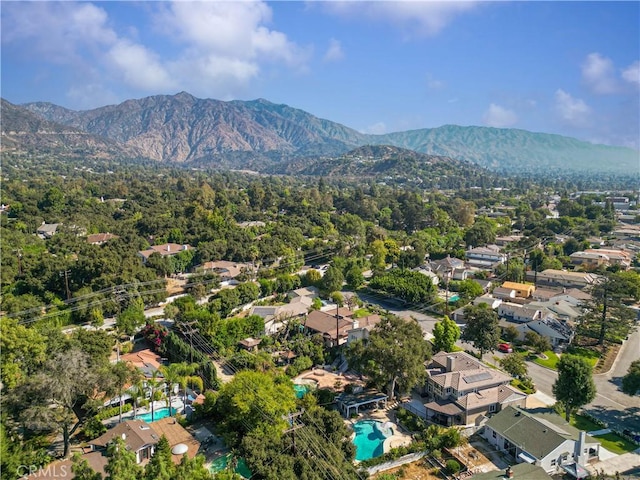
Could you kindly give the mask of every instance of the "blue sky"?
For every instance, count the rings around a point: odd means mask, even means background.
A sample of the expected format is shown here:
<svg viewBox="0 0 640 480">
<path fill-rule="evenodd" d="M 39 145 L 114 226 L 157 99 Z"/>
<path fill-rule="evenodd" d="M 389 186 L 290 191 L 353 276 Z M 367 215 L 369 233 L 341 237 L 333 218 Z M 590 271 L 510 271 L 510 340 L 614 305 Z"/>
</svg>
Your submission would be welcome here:
<svg viewBox="0 0 640 480">
<path fill-rule="evenodd" d="M 1 95 L 13 103 L 48 101 L 73 109 L 87 109 L 151 95 L 186 91 L 200 98 L 249 100 L 259 98 L 286 104 L 364 132 L 380 133 L 453 124 L 509 127 L 566 135 L 594 142 L 640 147 L 640 2 L 419 2 L 312 2 L 13 2 L 1 1 Z"/>
</svg>

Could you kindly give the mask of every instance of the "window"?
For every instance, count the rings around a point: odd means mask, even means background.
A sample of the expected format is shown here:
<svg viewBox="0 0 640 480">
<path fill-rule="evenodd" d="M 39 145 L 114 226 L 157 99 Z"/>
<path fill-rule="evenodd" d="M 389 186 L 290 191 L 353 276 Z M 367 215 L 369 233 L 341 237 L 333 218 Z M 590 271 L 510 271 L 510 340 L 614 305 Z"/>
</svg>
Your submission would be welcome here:
<svg viewBox="0 0 640 480">
<path fill-rule="evenodd" d="M 552 459 L 551 462 L 551 466 L 556 466 L 556 459 Z"/>
<path fill-rule="evenodd" d="M 490 404 L 489 412 L 495 412 L 496 410 L 496 404 L 492 404 L 491 406 Z"/>
<path fill-rule="evenodd" d="M 451 389 L 452 388 L 448 387 L 445 389 L 445 393 L 449 394 L 451 393 Z"/>
<path fill-rule="evenodd" d="M 498 437 L 497 436 L 495 431 L 492 431 L 492 437 L 494 438 Z"/>
</svg>

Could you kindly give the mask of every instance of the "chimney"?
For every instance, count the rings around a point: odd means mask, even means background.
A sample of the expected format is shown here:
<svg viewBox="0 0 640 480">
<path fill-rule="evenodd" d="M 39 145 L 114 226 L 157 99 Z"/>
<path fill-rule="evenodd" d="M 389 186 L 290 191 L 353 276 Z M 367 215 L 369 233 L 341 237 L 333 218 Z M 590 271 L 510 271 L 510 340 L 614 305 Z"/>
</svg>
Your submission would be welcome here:
<svg viewBox="0 0 640 480">
<path fill-rule="evenodd" d="M 454 371 L 455 365 L 455 361 L 456 357 L 452 355 L 450 355 L 446 357 L 446 372 L 449 372 Z"/>
<path fill-rule="evenodd" d="M 513 478 L 514 474 L 513 469 L 512 471 L 511 466 L 508 466 L 507 470 L 506 468 L 505 477 L 508 478 Z"/>
<path fill-rule="evenodd" d="M 587 459 L 586 458 L 584 451 L 586 447 L 586 431 L 580 431 L 578 441 L 576 445 L 576 451 L 574 457 L 577 464 L 585 465 Z"/>
<path fill-rule="evenodd" d="M 182 246 L 182 250 L 186 251 L 188 248 L 188 247 L 186 244 Z"/>
<path fill-rule="evenodd" d="M 171 250 L 171 245 L 169 244 L 167 244 L 167 252 L 170 252 Z"/>
</svg>

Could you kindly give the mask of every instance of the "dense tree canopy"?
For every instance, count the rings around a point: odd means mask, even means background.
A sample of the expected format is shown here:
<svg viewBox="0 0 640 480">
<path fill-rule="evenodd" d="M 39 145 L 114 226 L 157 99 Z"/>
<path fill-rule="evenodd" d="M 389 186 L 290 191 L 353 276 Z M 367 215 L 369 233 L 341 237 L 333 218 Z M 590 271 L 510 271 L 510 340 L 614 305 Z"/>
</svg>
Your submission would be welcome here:
<svg viewBox="0 0 640 480">
<path fill-rule="evenodd" d="M 368 339 L 364 341 L 359 340 L 352 343 L 347 352 L 347 357 L 351 365 L 364 373 L 377 388 L 386 390 L 390 398 L 398 393 L 404 394 L 424 380 L 425 374 L 424 362 L 431 357 L 431 349 L 429 343 L 424 340 L 424 334 L 418 323 L 412 320 L 406 320 L 393 316 L 384 318 L 372 331 Z"/>
</svg>

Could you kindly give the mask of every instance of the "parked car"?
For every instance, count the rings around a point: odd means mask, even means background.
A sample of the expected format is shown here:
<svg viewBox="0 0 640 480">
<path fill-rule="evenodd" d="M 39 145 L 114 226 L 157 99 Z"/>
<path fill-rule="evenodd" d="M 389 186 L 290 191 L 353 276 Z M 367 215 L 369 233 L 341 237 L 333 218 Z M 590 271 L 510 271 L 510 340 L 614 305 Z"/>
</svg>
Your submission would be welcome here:
<svg viewBox="0 0 640 480">
<path fill-rule="evenodd" d="M 507 353 L 511 353 L 513 352 L 513 348 L 508 344 L 507 343 L 503 343 L 498 345 L 498 349 L 500 352 Z"/>
</svg>

